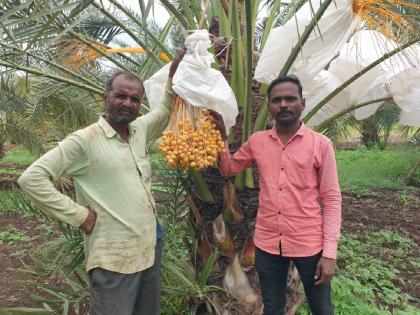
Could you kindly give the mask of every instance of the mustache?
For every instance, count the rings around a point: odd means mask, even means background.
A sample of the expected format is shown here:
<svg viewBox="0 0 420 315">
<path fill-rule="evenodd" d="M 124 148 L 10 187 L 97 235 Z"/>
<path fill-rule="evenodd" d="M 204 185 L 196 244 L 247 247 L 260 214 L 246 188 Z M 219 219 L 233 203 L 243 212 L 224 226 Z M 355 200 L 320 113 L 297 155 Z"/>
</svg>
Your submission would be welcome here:
<svg viewBox="0 0 420 315">
<path fill-rule="evenodd" d="M 130 108 L 125 106 L 121 106 L 118 108 L 118 112 L 120 113 L 125 112 L 127 112 L 131 114 L 133 113 L 133 110 Z"/>
<path fill-rule="evenodd" d="M 283 110 L 281 110 L 275 115 L 279 116 L 285 114 L 294 114 L 290 111 L 285 109 Z"/>
</svg>

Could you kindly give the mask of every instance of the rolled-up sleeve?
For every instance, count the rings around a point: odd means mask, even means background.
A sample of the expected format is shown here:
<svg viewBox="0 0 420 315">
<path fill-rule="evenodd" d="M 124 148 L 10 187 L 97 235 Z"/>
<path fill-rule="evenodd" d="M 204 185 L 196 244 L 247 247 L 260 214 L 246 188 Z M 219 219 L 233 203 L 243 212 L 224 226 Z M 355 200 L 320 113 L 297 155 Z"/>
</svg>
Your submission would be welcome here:
<svg viewBox="0 0 420 315">
<path fill-rule="evenodd" d="M 78 227 L 84 222 L 88 215 L 88 209 L 76 203 L 69 197 L 63 194 L 56 189 L 52 181 L 66 175 L 82 174 L 87 165 L 87 157 L 83 149 L 80 137 L 74 134 L 72 134 L 58 144 L 58 146 L 45 154 L 31 165 L 18 179 L 18 183 L 21 188 L 29 197 L 39 209 L 58 220 L 72 225 Z"/>
<path fill-rule="evenodd" d="M 245 142 L 237 152 L 232 155 L 229 153 L 229 149 L 227 143 L 225 143 L 225 152 L 219 154 L 219 164 L 220 172 L 222 176 L 230 176 L 245 170 L 251 166 L 254 160 L 252 153 L 251 146 L 251 138 L 249 141 Z"/>
<path fill-rule="evenodd" d="M 323 149 L 323 156 L 322 165 L 320 169 L 320 176 L 319 187 L 320 197 L 323 208 L 323 229 L 324 235 L 323 256 L 332 259 L 336 259 L 337 248 L 340 235 L 341 221 L 341 213 L 342 199 L 338 179 L 334 149 L 332 143 L 328 142 Z"/>
</svg>

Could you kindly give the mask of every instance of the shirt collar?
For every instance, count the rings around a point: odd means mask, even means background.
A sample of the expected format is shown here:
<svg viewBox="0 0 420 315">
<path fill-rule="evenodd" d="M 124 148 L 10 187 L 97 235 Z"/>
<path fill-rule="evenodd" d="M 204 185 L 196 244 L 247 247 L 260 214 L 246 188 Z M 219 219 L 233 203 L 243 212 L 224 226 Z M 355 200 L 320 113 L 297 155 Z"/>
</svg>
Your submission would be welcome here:
<svg viewBox="0 0 420 315">
<path fill-rule="evenodd" d="M 307 128 L 304 123 L 305 122 L 301 121 L 301 125 L 296 133 L 291 139 L 292 139 L 297 136 L 304 136 L 305 132 L 306 132 Z M 269 132 L 270 136 L 271 136 L 276 139 L 278 139 L 279 138 L 277 132 L 275 124 Z"/>
<path fill-rule="evenodd" d="M 303 136 L 305 133 L 307 129 L 307 127 L 305 125 L 303 121 L 301 121 L 301 125 L 297 132 L 295 136 Z"/>
<path fill-rule="evenodd" d="M 111 138 L 115 136 L 116 135 L 116 131 L 112 128 L 103 116 L 100 116 L 98 123 L 97 123 L 104 133 L 107 138 Z"/>
<path fill-rule="evenodd" d="M 104 116 L 100 116 L 98 123 L 99 127 L 103 130 L 104 133 L 107 138 L 111 138 L 115 136 L 116 135 L 116 131 L 112 128 L 106 120 Z M 134 124 L 135 120 L 129 124 L 128 129 L 129 127 L 129 132 L 130 134 L 136 132 L 136 125 Z"/>
</svg>

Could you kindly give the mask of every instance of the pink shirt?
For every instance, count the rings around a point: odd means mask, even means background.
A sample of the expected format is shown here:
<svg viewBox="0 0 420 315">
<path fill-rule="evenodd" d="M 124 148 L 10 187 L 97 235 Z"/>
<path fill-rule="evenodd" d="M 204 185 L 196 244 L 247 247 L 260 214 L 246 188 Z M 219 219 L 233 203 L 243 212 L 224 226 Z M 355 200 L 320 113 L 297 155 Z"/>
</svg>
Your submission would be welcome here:
<svg viewBox="0 0 420 315">
<path fill-rule="evenodd" d="M 260 176 L 259 208 L 256 221 L 254 240 L 256 246 L 267 252 L 288 257 L 303 257 L 315 255 L 322 250 L 324 257 L 335 259 L 340 232 L 341 220 L 341 194 L 338 181 L 333 143 L 326 137 L 305 127 L 303 123 L 300 128 L 287 144 L 283 145 L 274 126 L 271 130 L 257 132 L 251 136 L 233 156 L 228 153 L 220 154 L 220 171 L 223 176 L 230 176 L 246 169 L 256 162 Z"/>
</svg>

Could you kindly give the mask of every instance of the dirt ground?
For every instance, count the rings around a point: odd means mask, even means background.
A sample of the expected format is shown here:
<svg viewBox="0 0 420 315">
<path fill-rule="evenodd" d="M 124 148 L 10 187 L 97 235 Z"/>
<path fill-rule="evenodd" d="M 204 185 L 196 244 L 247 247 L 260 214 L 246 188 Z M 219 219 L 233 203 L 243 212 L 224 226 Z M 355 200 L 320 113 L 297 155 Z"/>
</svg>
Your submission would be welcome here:
<svg viewBox="0 0 420 315">
<path fill-rule="evenodd" d="M 371 190 L 369 196 L 365 197 L 358 196 L 357 194 L 348 192 L 343 192 L 343 216 L 342 233 L 348 233 L 359 234 L 368 231 L 373 231 L 390 230 L 406 236 L 415 242 L 416 246 L 410 250 L 406 258 L 414 260 L 420 258 L 420 217 L 419 213 L 420 209 L 420 191 L 418 190 L 405 193 L 403 197 L 396 190 L 381 189 L 383 190 Z M 420 272 L 413 266 L 408 265 L 408 268 L 401 273 L 400 277 L 405 280 L 409 280 L 413 285 L 408 285 L 401 282 L 396 285 L 405 293 L 408 293 L 419 301 L 420 299 Z M 387 259 L 386 253 L 381 257 L 375 257 L 382 259 Z"/>
<path fill-rule="evenodd" d="M 343 233 L 353 233 L 357 234 L 368 230 L 373 231 L 388 229 L 406 235 L 418 245 L 409 254 L 411 258 L 419 258 L 420 235 L 418 231 L 420 226 L 420 217 L 418 212 L 420 208 L 420 190 L 408 192 L 402 199 L 400 192 L 393 190 L 372 190 L 365 197 L 349 192 L 343 192 Z M 58 232 L 48 233 L 42 227 L 42 222 L 20 214 L 0 212 L 0 232 L 13 227 L 27 234 L 33 240 L 13 245 L 0 242 L 0 307 L 23 306 L 39 307 L 40 305 L 30 301 L 31 294 L 37 293 L 37 289 L 28 284 L 28 277 L 21 271 L 27 266 L 32 265 L 31 254 L 37 253 L 42 245 L 56 236 Z M 406 279 L 406 283 L 420 283 L 419 271 L 409 270 L 400 276 Z M 419 287 L 412 285 L 401 286 L 402 291 L 407 293 L 420 300 Z M 6 184 L 5 180 L 0 182 L 0 189 L 6 190 L 12 186 L 10 182 Z M 241 205 L 244 209 L 247 205 Z"/>
<path fill-rule="evenodd" d="M 34 293 L 37 289 L 30 285 L 22 270 L 27 266 L 34 265 L 30 255 L 35 253 L 40 246 L 53 238 L 57 234 L 51 233 L 47 234 L 39 228 L 42 224 L 40 221 L 23 215 L 10 213 L 0 213 L 0 231 L 4 231 L 13 227 L 23 232 L 28 236 L 31 237 L 31 241 L 14 244 L 0 243 L 0 288 L 2 288 L 0 292 L 0 307 L 31 305 L 32 303 L 25 304 L 29 299 L 30 294 Z"/>
</svg>

